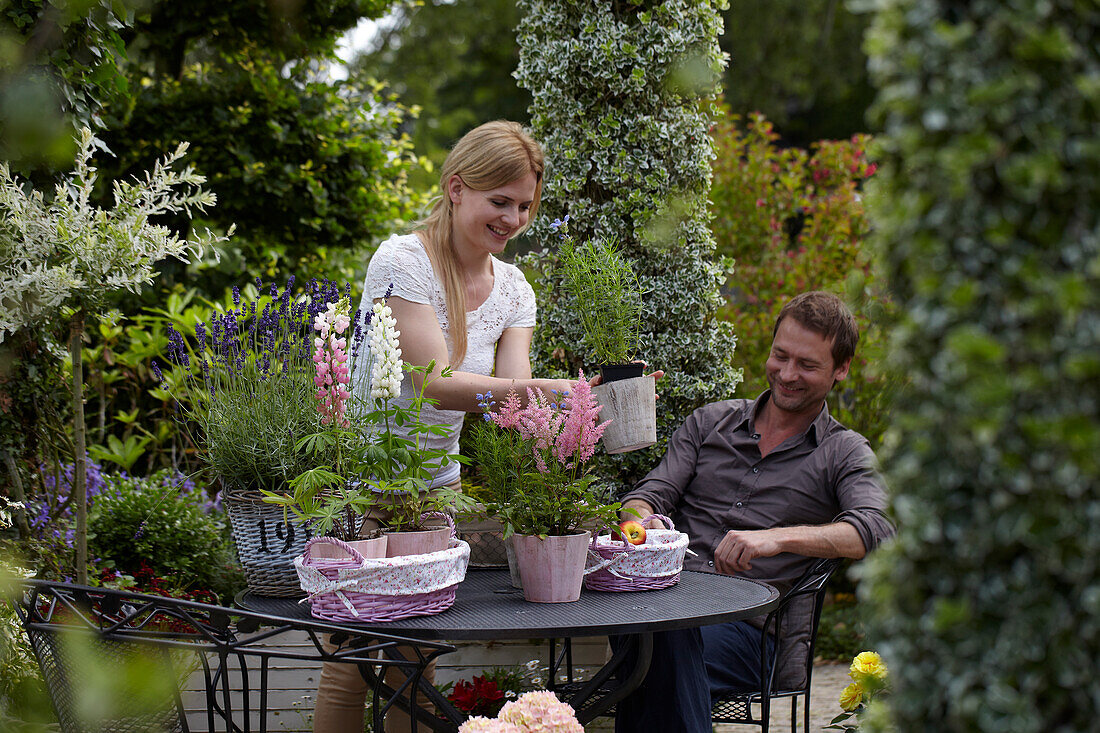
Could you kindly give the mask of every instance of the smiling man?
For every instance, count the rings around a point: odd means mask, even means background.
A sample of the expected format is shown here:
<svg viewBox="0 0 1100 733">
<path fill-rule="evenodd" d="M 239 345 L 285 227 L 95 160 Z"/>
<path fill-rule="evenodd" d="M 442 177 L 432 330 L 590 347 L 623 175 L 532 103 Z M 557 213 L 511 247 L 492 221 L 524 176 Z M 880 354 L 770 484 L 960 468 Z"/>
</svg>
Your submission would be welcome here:
<svg viewBox="0 0 1100 733">
<path fill-rule="evenodd" d="M 886 496 L 868 441 L 831 418 L 824 400 L 836 382 L 846 378 L 860 334 L 851 313 L 836 296 L 815 290 L 793 298 L 779 313 L 765 369 L 769 388 L 755 400 L 738 399 L 709 404 L 695 411 L 671 437 L 665 457 L 624 499 L 624 510 L 668 515 L 691 539 L 685 568 L 765 580 L 784 592 L 818 558 L 861 558 L 894 532 L 884 513 Z M 644 684 L 618 706 L 617 733 L 661 730 L 709 733 L 711 697 L 726 692 L 759 689 L 759 657 L 763 618 L 654 635 L 654 656 Z M 784 648 L 790 651 L 780 663 L 780 683 L 799 684 L 808 647 L 810 612 L 793 606 L 786 628 Z"/>
</svg>

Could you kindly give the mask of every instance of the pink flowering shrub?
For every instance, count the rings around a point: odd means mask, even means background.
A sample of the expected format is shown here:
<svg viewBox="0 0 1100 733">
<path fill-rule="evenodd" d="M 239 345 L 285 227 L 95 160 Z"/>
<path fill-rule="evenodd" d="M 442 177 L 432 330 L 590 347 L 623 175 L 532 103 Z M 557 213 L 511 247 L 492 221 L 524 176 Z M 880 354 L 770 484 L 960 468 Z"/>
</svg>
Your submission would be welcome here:
<svg viewBox="0 0 1100 733">
<path fill-rule="evenodd" d="M 479 395 L 487 419 L 474 427 L 468 442 L 480 466 L 500 467 L 487 481 L 489 494 L 485 502 L 487 513 L 502 520 L 506 526 L 506 532 L 540 536 L 569 534 L 591 520 L 614 525 L 619 504 L 609 502 L 609 493 L 596 485 L 588 464 L 609 421 L 599 422 L 600 407 L 583 373 L 568 394 L 548 396 L 538 389 L 528 389 L 526 405 L 517 393 L 511 391 L 498 411 L 493 412 L 492 394 Z"/>
</svg>

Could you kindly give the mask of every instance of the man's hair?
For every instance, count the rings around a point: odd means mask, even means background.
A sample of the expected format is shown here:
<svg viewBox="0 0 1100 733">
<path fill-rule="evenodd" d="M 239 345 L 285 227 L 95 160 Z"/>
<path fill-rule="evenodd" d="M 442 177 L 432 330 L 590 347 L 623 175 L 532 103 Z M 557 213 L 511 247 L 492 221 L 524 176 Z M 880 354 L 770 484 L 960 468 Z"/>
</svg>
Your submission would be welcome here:
<svg viewBox="0 0 1100 733">
<path fill-rule="evenodd" d="M 781 323 L 788 315 L 802 326 L 822 336 L 832 342 L 831 351 L 835 368 L 853 357 L 859 340 L 859 329 L 851 312 L 837 296 L 823 291 L 810 291 L 798 295 L 786 303 L 780 312 L 773 330 L 773 339 Z"/>
</svg>

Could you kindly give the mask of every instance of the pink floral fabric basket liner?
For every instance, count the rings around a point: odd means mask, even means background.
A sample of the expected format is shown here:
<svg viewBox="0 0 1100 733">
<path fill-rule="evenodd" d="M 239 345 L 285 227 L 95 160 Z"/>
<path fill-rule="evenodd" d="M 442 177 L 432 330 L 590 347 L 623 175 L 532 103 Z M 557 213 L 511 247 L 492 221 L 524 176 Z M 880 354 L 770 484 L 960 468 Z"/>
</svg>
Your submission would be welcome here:
<svg viewBox="0 0 1100 733">
<path fill-rule="evenodd" d="M 675 529 L 669 517 L 654 514 L 640 520 L 643 525 L 653 519 L 661 519 L 670 529 L 647 529 L 645 544 L 633 545 L 627 542 L 614 540 L 609 536 L 595 535 L 590 546 L 586 566 L 585 585 L 589 590 L 610 591 L 625 591 L 658 589 L 670 586 L 678 582 L 689 540 L 688 535 Z"/>
<path fill-rule="evenodd" d="M 365 558 L 350 545 L 332 537 L 317 537 L 308 542 L 303 553 L 293 561 L 302 589 L 306 592 L 313 616 L 327 620 L 376 622 L 439 613 L 453 605 L 455 587 L 464 579 L 470 555 L 470 544 L 452 537 L 447 549 L 436 552 L 389 558 Z M 312 557 L 310 549 L 318 543 L 332 543 L 350 556 L 344 560 Z"/>
</svg>

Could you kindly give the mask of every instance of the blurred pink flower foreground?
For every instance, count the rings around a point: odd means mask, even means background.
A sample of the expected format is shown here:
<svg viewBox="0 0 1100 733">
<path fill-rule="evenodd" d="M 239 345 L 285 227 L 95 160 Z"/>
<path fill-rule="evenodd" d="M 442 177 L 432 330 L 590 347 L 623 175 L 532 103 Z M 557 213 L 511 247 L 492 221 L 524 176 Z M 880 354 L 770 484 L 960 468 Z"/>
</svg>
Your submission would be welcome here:
<svg viewBox="0 0 1100 733">
<path fill-rule="evenodd" d="M 516 700 L 508 703 L 503 707 L 495 720 L 478 716 L 467 721 L 460 727 L 458 733 L 584 733 L 583 727 L 577 720 L 573 708 L 567 704 L 559 701 L 553 693 L 548 691 L 534 691 L 523 694 Z"/>
</svg>

